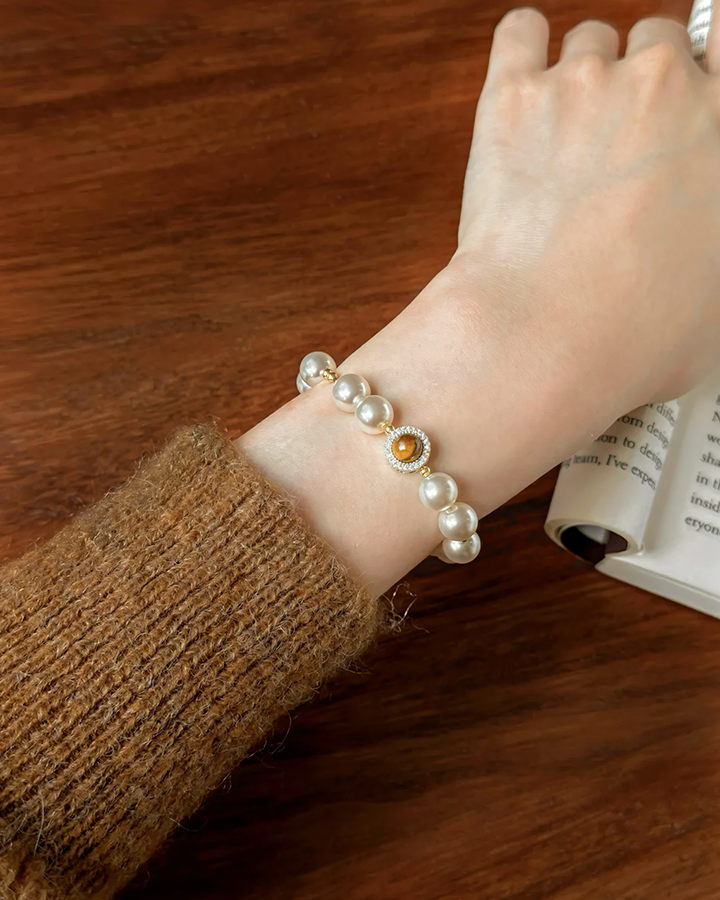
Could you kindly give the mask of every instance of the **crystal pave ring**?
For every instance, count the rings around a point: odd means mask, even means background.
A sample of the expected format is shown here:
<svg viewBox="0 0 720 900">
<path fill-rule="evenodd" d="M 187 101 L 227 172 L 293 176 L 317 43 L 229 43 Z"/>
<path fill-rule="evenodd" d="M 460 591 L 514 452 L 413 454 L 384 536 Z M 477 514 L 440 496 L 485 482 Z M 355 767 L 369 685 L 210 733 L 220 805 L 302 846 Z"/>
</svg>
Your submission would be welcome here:
<svg viewBox="0 0 720 900">
<path fill-rule="evenodd" d="M 412 426 L 397 428 L 390 426 L 390 430 L 386 431 L 385 454 L 390 465 L 398 471 L 412 473 L 422 470 L 425 466 L 430 456 L 431 450 L 430 440 L 424 432 Z"/>
<path fill-rule="evenodd" d="M 353 413 L 361 429 L 370 434 L 385 434 L 385 455 L 389 464 L 400 473 L 421 473 L 423 480 L 419 487 L 420 499 L 425 506 L 438 513 L 438 524 L 443 540 L 432 554 L 447 563 L 467 563 L 473 561 L 480 552 L 481 542 L 477 533 L 478 517 L 474 509 L 467 504 L 458 502 L 458 487 L 453 478 L 445 473 L 432 471 L 427 464 L 431 453 L 431 442 L 424 432 L 413 426 L 393 426 L 394 411 L 391 403 L 384 397 L 372 394 L 369 383 L 359 375 L 338 373 L 335 361 L 324 351 L 313 351 L 302 360 L 296 384 L 301 394 L 325 380 L 333 385 L 333 399 L 338 408 L 347 413 Z"/>
</svg>

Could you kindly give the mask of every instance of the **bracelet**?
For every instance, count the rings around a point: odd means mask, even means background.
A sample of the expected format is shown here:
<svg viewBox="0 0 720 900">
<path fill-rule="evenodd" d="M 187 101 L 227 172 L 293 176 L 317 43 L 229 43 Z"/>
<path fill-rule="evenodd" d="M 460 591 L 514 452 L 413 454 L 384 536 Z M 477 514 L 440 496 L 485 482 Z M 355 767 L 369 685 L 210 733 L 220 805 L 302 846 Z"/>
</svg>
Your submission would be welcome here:
<svg viewBox="0 0 720 900">
<path fill-rule="evenodd" d="M 419 489 L 420 499 L 425 506 L 438 513 L 438 525 L 443 539 L 432 555 L 447 563 L 465 564 L 474 560 L 480 552 L 481 541 L 477 533 L 478 519 L 476 511 L 468 504 L 457 502 L 458 487 L 453 477 L 441 472 L 432 472 L 427 464 L 431 450 L 431 442 L 424 432 L 413 426 L 393 427 L 394 409 L 386 398 L 372 394 L 368 381 L 357 374 L 339 375 L 334 359 L 323 351 L 315 351 L 305 356 L 301 363 L 296 385 L 301 395 L 323 381 L 331 382 L 333 400 L 340 410 L 354 414 L 361 428 L 368 434 L 386 434 L 385 455 L 389 464 L 400 473 L 419 473 L 424 477 Z"/>
</svg>

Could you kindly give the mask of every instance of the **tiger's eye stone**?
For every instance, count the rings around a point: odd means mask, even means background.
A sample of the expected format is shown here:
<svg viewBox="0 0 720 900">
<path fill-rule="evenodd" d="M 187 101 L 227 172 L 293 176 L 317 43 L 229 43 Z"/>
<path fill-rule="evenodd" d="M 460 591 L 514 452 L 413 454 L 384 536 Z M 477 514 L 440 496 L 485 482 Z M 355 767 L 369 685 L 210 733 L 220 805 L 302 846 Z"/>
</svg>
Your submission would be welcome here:
<svg viewBox="0 0 720 900">
<path fill-rule="evenodd" d="M 420 458 L 423 452 L 423 442 L 414 435 L 408 434 L 406 435 L 401 435 L 394 440 L 392 444 L 392 452 L 394 456 L 398 461 L 406 463 L 413 462 Z"/>
</svg>

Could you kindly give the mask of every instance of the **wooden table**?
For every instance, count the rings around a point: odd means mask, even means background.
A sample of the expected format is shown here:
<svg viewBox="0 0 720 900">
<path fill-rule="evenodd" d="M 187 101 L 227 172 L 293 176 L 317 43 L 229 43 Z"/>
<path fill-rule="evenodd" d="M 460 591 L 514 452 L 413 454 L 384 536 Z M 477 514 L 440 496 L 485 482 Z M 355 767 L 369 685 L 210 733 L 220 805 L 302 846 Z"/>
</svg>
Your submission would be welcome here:
<svg viewBox="0 0 720 900">
<path fill-rule="evenodd" d="M 402 308 L 452 254 L 475 98 L 481 85 L 492 30 L 506 4 L 465 0 L 63 0 L 41 3 L 0 0 L 0 551 L 6 559 L 57 530 L 70 516 L 130 474 L 137 458 L 160 445 L 175 424 L 214 417 L 238 433 L 293 395 L 298 360 L 309 347 L 328 346 L 341 358 Z M 554 548 L 541 531 L 554 476 L 550 473 L 485 522 L 483 562 L 450 571 L 428 561 L 408 578 L 417 599 L 403 633 L 382 643 L 360 669 L 335 682 L 230 780 L 123 896 L 125 900 L 338 900 L 580 900 L 710 900 L 720 892 L 720 623 L 604 578 Z M 588 3 L 547 1 L 556 43 L 563 29 L 594 13 L 626 26 L 658 4 L 629 0 Z"/>
</svg>

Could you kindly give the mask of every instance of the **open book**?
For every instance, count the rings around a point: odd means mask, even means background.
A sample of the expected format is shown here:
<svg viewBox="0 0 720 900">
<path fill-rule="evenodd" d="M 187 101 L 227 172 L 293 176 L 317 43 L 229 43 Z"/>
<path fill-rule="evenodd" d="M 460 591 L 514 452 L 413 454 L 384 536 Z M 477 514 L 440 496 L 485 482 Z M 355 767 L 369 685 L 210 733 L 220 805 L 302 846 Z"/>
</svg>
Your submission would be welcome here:
<svg viewBox="0 0 720 900">
<path fill-rule="evenodd" d="M 678 401 L 646 405 L 623 417 L 589 447 L 563 462 L 545 526 L 547 534 L 561 546 L 596 565 L 598 571 L 720 618 L 720 379 L 701 386 Z"/>
</svg>

